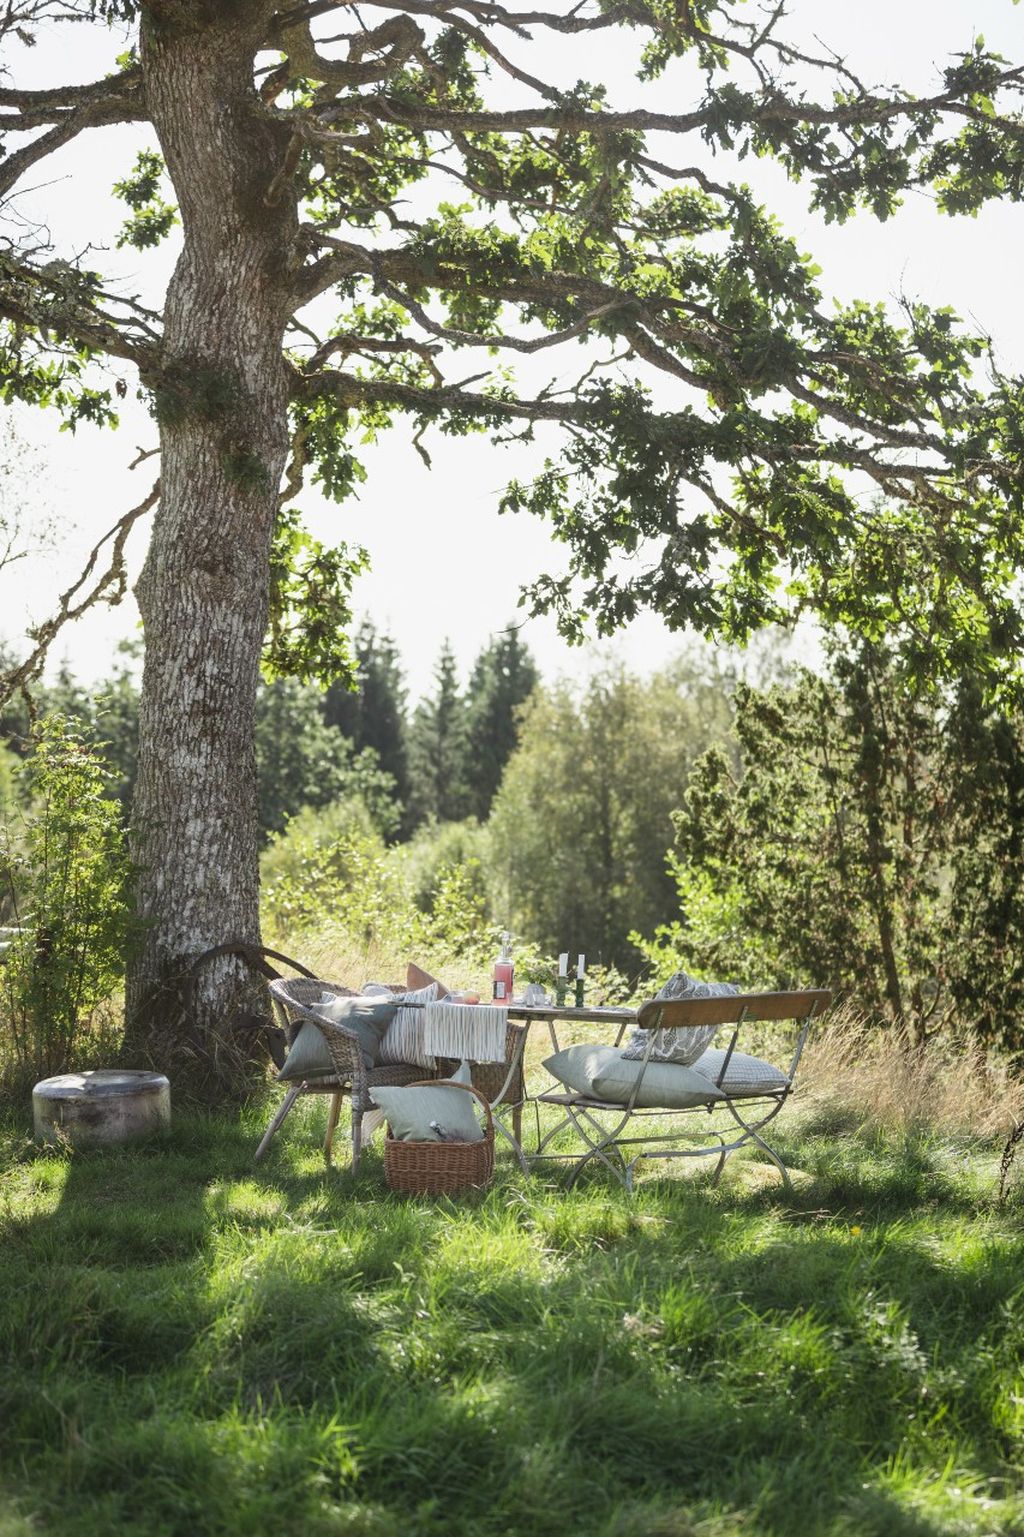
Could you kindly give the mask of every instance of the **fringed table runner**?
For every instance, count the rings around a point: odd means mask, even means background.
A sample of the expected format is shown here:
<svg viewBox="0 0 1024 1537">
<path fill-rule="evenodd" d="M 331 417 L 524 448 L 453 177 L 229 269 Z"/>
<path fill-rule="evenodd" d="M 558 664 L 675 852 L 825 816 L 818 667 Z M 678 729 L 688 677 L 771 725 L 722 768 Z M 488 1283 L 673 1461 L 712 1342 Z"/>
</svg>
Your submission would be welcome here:
<svg viewBox="0 0 1024 1537">
<path fill-rule="evenodd" d="M 425 1051 L 435 1056 L 477 1062 L 501 1062 L 505 1060 L 508 1019 L 508 1008 L 498 1006 L 457 1004 L 441 1001 L 425 1005 L 424 1038 Z"/>
</svg>

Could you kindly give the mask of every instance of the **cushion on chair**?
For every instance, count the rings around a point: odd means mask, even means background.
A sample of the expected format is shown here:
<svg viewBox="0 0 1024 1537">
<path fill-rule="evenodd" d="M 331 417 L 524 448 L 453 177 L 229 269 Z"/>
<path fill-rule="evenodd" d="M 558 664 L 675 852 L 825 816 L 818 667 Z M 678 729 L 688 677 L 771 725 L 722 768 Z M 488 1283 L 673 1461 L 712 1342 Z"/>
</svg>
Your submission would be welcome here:
<svg viewBox="0 0 1024 1537">
<path fill-rule="evenodd" d="M 378 1059 L 382 1063 L 409 1063 L 431 1071 L 436 1067 L 435 1057 L 426 1052 L 424 1044 L 425 1010 L 421 1008 L 402 1008 L 403 1003 L 427 1003 L 437 1001 L 439 986 L 438 982 L 431 982 L 428 986 L 412 991 L 395 994 L 383 984 L 367 983 L 363 989 L 366 994 L 387 994 L 398 1006 L 394 1019 L 385 1032 Z"/>
<path fill-rule="evenodd" d="M 449 996 L 450 989 L 444 984 L 416 964 L 409 962 L 407 966 L 406 988 L 410 992 L 424 988 L 436 983 L 438 989 L 437 998 L 439 1000 Z"/>
<path fill-rule="evenodd" d="M 474 1142 L 483 1140 L 485 1134 L 478 1121 L 476 1111 L 478 1100 L 464 1089 L 450 1084 L 435 1084 L 373 1089 L 373 1099 L 386 1116 L 393 1138 L 402 1141 L 439 1141 L 450 1140 Z M 436 1128 L 443 1128 L 450 1136 L 441 1138 Z"/>
<path fill-rule="evenodd" d="M 397 1010 L 397 1003 L 391 998 L 355 996 L 343 998 L 325 991 L 316 1007 L 331 1021 L 343 1025 L 357 1035 L 365 1067 L 370 1070 L 377 1061 L 382 1039 Z M 304 1019 L 278 1075 L 278 1080 L 293 1081 L 337 1075 L 337 1069 L 323 1033 L 313 1021 Z"/>
<path fill-rule="evenodd" d="M 672 1063 L 688 1066 L 694 1064 L 711 1042 L 720 1028 L 716 1024 L 683 1028 L 656 1030 L 654 1043 L 651 1049 L 650 1062 Z M 657 994 L 656 999 L 693 999 L 735 995 L 738 990 L 734 984 L 701 982 L 681 970 L 670 977 Z M 623 1053 L 625 1060 L 642 1060 L 646 1050 L 649 1031 L 637 1028 Z"/>
<path fill-rule="evenodd" d="M 747 1097 L 768 1091 L 775 1091 L 787 1086 L 788 1080 L 784 1072 L 772 1064 L 748 1054 L 734 1051 L 730 1059 L 724 1082 L 724 1089 L 729 1097 Z M 705 1051 L 693 1066 L 693 1071 L 700 1073 L 716 1084 L 727 1052 L 721 1048 L 712 1048 Z"/>
<path fill-rule="evenodd" d="M 624 1059 L 618 1048 L 602 1045 L 579 1045 L 562 1050 L 544 1061 L 544 1065 L 553 1077 L 578 1093 L 617 1104 L 626 1104 L 643 1067 L 642 1063 Z M 638 1108 L 686 1109 L 725 1097 L 705 1075 L 678 1064 L 655 1063 L 649 1061 L 643 1074 L 643 1081 L 636 1103 Z"/>
</svg>

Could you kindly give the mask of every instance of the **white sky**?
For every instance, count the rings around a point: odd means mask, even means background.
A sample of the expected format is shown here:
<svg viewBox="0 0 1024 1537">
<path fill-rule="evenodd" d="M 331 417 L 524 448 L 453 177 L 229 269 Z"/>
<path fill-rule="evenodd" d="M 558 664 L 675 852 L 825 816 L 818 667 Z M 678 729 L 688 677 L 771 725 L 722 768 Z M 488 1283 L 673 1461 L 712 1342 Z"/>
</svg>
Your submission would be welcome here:
<svg viewBox="0 0 1024 1537">
<path fill-rule="evenodd" d="M 563 557 L 541 522 L 495 515 L 498 494 L 508 479 L 540 466 L 542 447 L 497 449 L 484 439 L 428 439 L 434 469 L 428 473 L 401 428 L 364 456 L 370 476 L 358 499 L 336 508 L 310 488 L 300 503 L 317 536 L 366 544 L 374 567 L 355 587 L 355 611 L 372 610 L 376 622 L 395 636 L 404 657 L 412 699 L 426 686 L 442 639 L 449 636 L 464 668 L 494 631 L 516 616 L 518 587 L 546 569 L 561 570 Z M 994 335 L 1005 368 L 1024 369 L 1024 329 L 1019 276 L 1024 207 L 991 207 L 973 220 L 938 216 L 929 199 L 916 194 L 897 217 L 882 226 L 865 214 L 838 228 L 807 212 L 801 188 L 788 185 L 776 166 L 747 160 L 741 168 L 797 241 L 824 268 L 820 283 L 839 298 L 887 299 L 901 292 L 934 304 L 949 304 Z M 155 426 L 129 397 L 117 434 L 83 427 L 74 438 L 42 412 L 16 411 L 17 428 L 32 450 L 33 469 L 21 489 L 29 522 L 55 512 L 62 532 L 58 549 L 0 572 L 0 636 L 16 642 L 27 622 L 44 618 L 96 539 L 149 490 L 155 460 L 127 470 L 138 449 L 156 445 Z M 870 82 L 899 82 L 920 93 L 934 89 L 937 69 L 981 31 L 989 46 L 1017 60 L 1024 56 L 1024 11 L 1009 0 L 857 0 L 856 5 L 793 0 L 793 32 L 809 43 L 817 32 Z M 64 249 L 108 246 L 91 259 L 105 270 L 138 277 L 131 290 L 157 293 L 174 257 L 169 243 L 151 256 L 112 250 L 126 208 L 110 196 L 110 184 L 126 174 L 144 140 L 135 128 L 94 130 L 55 156 L 38 174 L 47 183 L 17 207 L 47 222 Z M 598 45 L 549 47 L 524 63 L 569 83 L 579 76 L 608 84 L 613 106 L 669 104 L 681 108 L 694 98 L 694 78 L 682 67 L 652 88 L 633 80 L 620 40 Z M 5 62 L 18 84 L 40 86 L 95 78 L 108 71 L 125 41 L 95 24 L 62 29 L 33 50 L 13 49 Z M 107 671 L 118 639 L 136 632 L 137 613 L 130 597 L 118 609 L 95 612 L 66 633 L 57 650 L 86 681 Z M 681 645 L 650 615 L 613 643 L 640 670 L 659 664 Z M 523 634 L 547 675 L 579 666 L 581 658 L 562 644 L 549 621 L 527 621 Z M 582 353 L 573 346 L 557 364 L 567 383 L 580 374 Z M 129 549 L 133 575 L 141 564 L 146 535 L 140 526 Z"/>
</svg>

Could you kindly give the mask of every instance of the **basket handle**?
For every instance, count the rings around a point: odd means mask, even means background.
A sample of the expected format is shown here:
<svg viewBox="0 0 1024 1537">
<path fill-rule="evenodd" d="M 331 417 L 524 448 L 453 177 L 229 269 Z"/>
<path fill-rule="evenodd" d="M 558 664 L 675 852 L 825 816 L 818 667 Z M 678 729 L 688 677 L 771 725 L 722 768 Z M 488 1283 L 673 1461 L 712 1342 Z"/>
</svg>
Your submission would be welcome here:
<svg viewBox="0 0 1024 1537">
<path fill-rule="evenodd" d="M 451 1087 L 466 1091 L 478 1099 L 484 1110 L 486 1117 L 485 1138 L 493 1133 L 493 1117 L 490 1104 L 486 1098 L 471 1085 L 456 1083 L 450 1080 L 441 1080 L 440 1079 L 420 1080 L 410 1084 L 406 1087 L 417 1087 L 424 1086 L 435 1087 L 442 1084 L 447 1087 Z"/>
</svg>

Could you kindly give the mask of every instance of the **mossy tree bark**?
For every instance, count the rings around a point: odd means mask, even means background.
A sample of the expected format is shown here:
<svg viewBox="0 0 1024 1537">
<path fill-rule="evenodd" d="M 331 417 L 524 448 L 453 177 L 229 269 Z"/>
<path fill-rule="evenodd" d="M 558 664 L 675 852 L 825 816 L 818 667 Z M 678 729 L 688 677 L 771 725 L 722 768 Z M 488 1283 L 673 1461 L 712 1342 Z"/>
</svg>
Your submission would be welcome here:
<svg viewBox="0 0 1024 1537">
<path fill-rule="evenodd" d="M 294 200 L 286 194 L 269 203 L 268 192 L 286 149 L 281 131 L 253 112 L 252 57 L 271 7 L 223 5 L 223 24 L 210 24 L 210 8 L 167 5 L 158 21 L 143 26 L 142 55 L 147 103 L 180 204 L 185 242 L 167 293 L 165 339 L 158 399 L 162 464 L 160 507 L 137 592 L 145 633 L 138 781 L 132 819 L 141 913 L 151 926 L 130 974 L 128 992 L 129 1037 L 156 1063 L 223 1061 L 226 1006 L 238 993 L 234 963 L 224 960 L 202 977 L 190 1014 L 183 1010 L 182 981 L 194 956 L 229 937 L 258 942 L 258 837 L 253 710 L 267 620 L 269 549 L 288 443 L 286 367 L 281 349 L 294 281 L 297 223 Z"/>
</svg>

